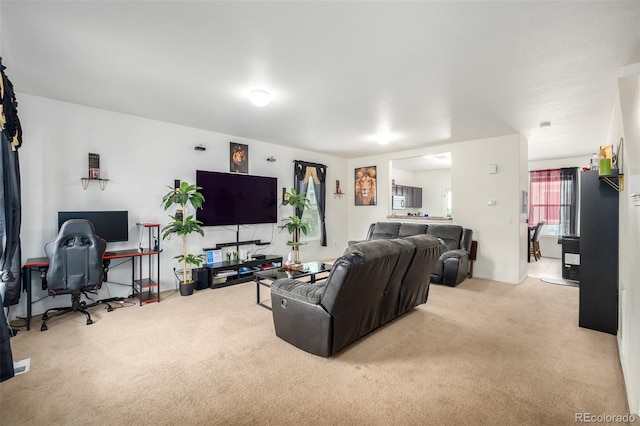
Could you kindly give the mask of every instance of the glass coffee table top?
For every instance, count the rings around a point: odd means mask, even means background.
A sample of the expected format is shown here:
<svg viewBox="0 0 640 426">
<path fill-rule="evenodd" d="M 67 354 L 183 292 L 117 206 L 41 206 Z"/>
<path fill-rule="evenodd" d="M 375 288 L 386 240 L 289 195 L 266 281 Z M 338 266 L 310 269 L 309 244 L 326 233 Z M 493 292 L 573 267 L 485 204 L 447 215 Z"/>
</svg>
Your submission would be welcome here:
<svg viewBox="0 0 640 426">
<path fill-rule="evenodd" d="M 309 262 L 307 263 L 303 263 L 303 267 L 299 270 L 286 268 L 286 266 L 256 272 L 253 274 L 264 279 L 270 279 L 275 280 L 283 278 L 299 278 L 325 272 L 331 272 L 332 264 L 320 262 Z"/>
<path fill-rule="evenodd" d="M 261 296 L 260 287 L 269 287 L 273 281 L 284 278 L 298 279 L 307 277 L 309 283 L 316 283 L 316 274 L 329 273 L 333 265 L 329 263 L 319 262 L 307 262 L 309 263 L 304 263 L 302 269 L 290 269 L 285 266 L 256 272 L 254 273 L 256 284 L 256 300 L 257 304 L 271 310 L 271 307 L 263 303 Z"/>
</svg>

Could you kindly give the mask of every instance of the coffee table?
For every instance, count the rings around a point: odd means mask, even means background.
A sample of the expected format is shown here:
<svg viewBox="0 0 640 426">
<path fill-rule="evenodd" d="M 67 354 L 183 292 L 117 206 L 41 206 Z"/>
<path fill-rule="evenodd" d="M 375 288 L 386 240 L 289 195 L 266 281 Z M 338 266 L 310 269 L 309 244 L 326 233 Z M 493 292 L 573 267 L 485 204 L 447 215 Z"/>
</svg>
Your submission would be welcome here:
<svg viewBox="0 0 640 426">
<path fill-rule="evenodd" d="M 271 307 L 261 302 L 261 287 L 265 287 L 270 288 L 273 281 L 283 278 L 299 279 L 308 277 L 309 283 L 315 283 L 319 274 L 323 274 L 322 278 L 328 275 L 332 268 L 332 264 L 321 262 L 310 262 L 302 264 L 305 266 L 300 270 L 293 270 L 283 267 L 254 272 L 256 287 L 256 303 L 265 308 L 271 310 Z"/>
</svg>

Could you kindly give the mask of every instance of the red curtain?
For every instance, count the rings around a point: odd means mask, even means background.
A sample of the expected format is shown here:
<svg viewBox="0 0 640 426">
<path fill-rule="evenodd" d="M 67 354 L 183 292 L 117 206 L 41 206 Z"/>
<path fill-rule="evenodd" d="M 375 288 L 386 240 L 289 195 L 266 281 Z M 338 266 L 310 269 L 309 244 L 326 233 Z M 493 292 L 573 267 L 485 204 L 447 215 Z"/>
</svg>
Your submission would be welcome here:
<svg viewBox="0 0 640 426">
<path fill-rule="evenodd" d="M 532 225 L 544 220 L 547 225 L 556 225 L 560 224 L 561 186 L 561 169 L 544 170 L 530 171 L 530 197 L 529 224 Z"/>
</svg>

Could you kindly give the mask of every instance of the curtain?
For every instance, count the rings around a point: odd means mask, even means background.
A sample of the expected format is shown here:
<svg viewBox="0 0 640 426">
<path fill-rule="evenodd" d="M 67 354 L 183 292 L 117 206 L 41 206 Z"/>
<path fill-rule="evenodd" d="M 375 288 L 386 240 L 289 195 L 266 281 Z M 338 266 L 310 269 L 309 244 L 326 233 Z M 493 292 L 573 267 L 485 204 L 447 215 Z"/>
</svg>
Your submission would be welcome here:
<svg viewBox="0 0 640 426">
<path fill-rule="evenodd" d="M 0 57 L 0 177 L 0 197 L 1 201 L 0 216 L 0 280 L 4 289 L 4 294 L 0 294 L 2 305 L 0 317 L 0 382 L 14 377 L 13 361 L 10 340 L 11 334 L 3 308 L 19 303 L 21 278 L 20 232 L 21 218 L 20 178 L 18 150 L 22 144 L 22 130 L 17 114 L 17 104 L 12 84 L 4 73 L 5 68 Z"/>
<path fill-rule="evenodd" d="M 569 235 L 576 235 L 577 227 L 577 188 L 578 168 L 564 168 L 560 169 L 560 193 L 561 195 L 558 243 L 561 243 L 562 236 Z"/>
<path fill-rule="evenodd" d="M 295 160 L 294 165 L 294 189 L 299 193 L 306 193 L 310 182 L 314 189 L 320 222 L 320 228 L 321 246 L 327 246 L 327 241 L 325 219 L 326 189 L 326 176 L 327 166 L 321 164 Z M 296 208 L 296 215 L 302 219 L 303 210 Z"/>
<path fill-rule="evenodd" d="M 549 170 L 542 170 L 530 171 L 530 201 L 529 224 L 534 225 L 543 220 L 548 225 L 558 225 L 560 221 L 560 169 L 551 169 Z"/>
<path fill-rule="evenodd" d="M 0 145 L 0 174 L 3 178 L 0 182 L 0 198 L 3 202 L 0 211 L 0 281 L 5 283 L 6 289 L 3 306 L 9 306 L 18 303 L 20 295 L 20 276 L 21 270 L 20 247 L 21 207 L 20 184 L 20 177 L 18 151 L 22 143 L 22 132 L 17 113 L 17 103 L 12 85 L 4 72 L 5 68 L 0 57 L 0 96 L 2 100 L 0 107 L 0 126 L 2 130 Z"/>
</svg>

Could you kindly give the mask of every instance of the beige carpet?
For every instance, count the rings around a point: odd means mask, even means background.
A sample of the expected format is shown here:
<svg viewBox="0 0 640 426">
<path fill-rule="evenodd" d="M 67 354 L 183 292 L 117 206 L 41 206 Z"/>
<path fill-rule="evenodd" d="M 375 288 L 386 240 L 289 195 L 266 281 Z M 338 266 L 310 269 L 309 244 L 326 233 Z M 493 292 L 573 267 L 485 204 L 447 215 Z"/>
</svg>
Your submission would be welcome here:
<svg viewBox="0 0 640 426">
<path fill-rule="evenodd" d="M 120 308 L 110 313 L 94 307 L 94 324 L 86 327 L 83 314 L 71 314 L 50 321 L 48 331 L 40 333 L 38 321 L 30 332 L 22 331 L 11 341 L 15 360 L 31 358 L 31 371 L 0 384 L 0 424 L 5 425 L 70 425 L 105 424 L 122 425 L 235 424 L 390 425 L 505 424 L 555 425 L 574 424 L 575 413 L 619 415 L 628 413 L 615 336 L 578 327 L 578 288 L 545 284 L 532 278 L 517 286 L 472 278 L 456 288 L 432 285 L 429 302 L 354 344 L 330 360 L 305 353 L 275 337 L 270 311 L 255 305 L 255 284 L 247 283 L 221 289 L 201 291 L 187 298 L 169 291 L 161 303 Z"/>
</svg>

